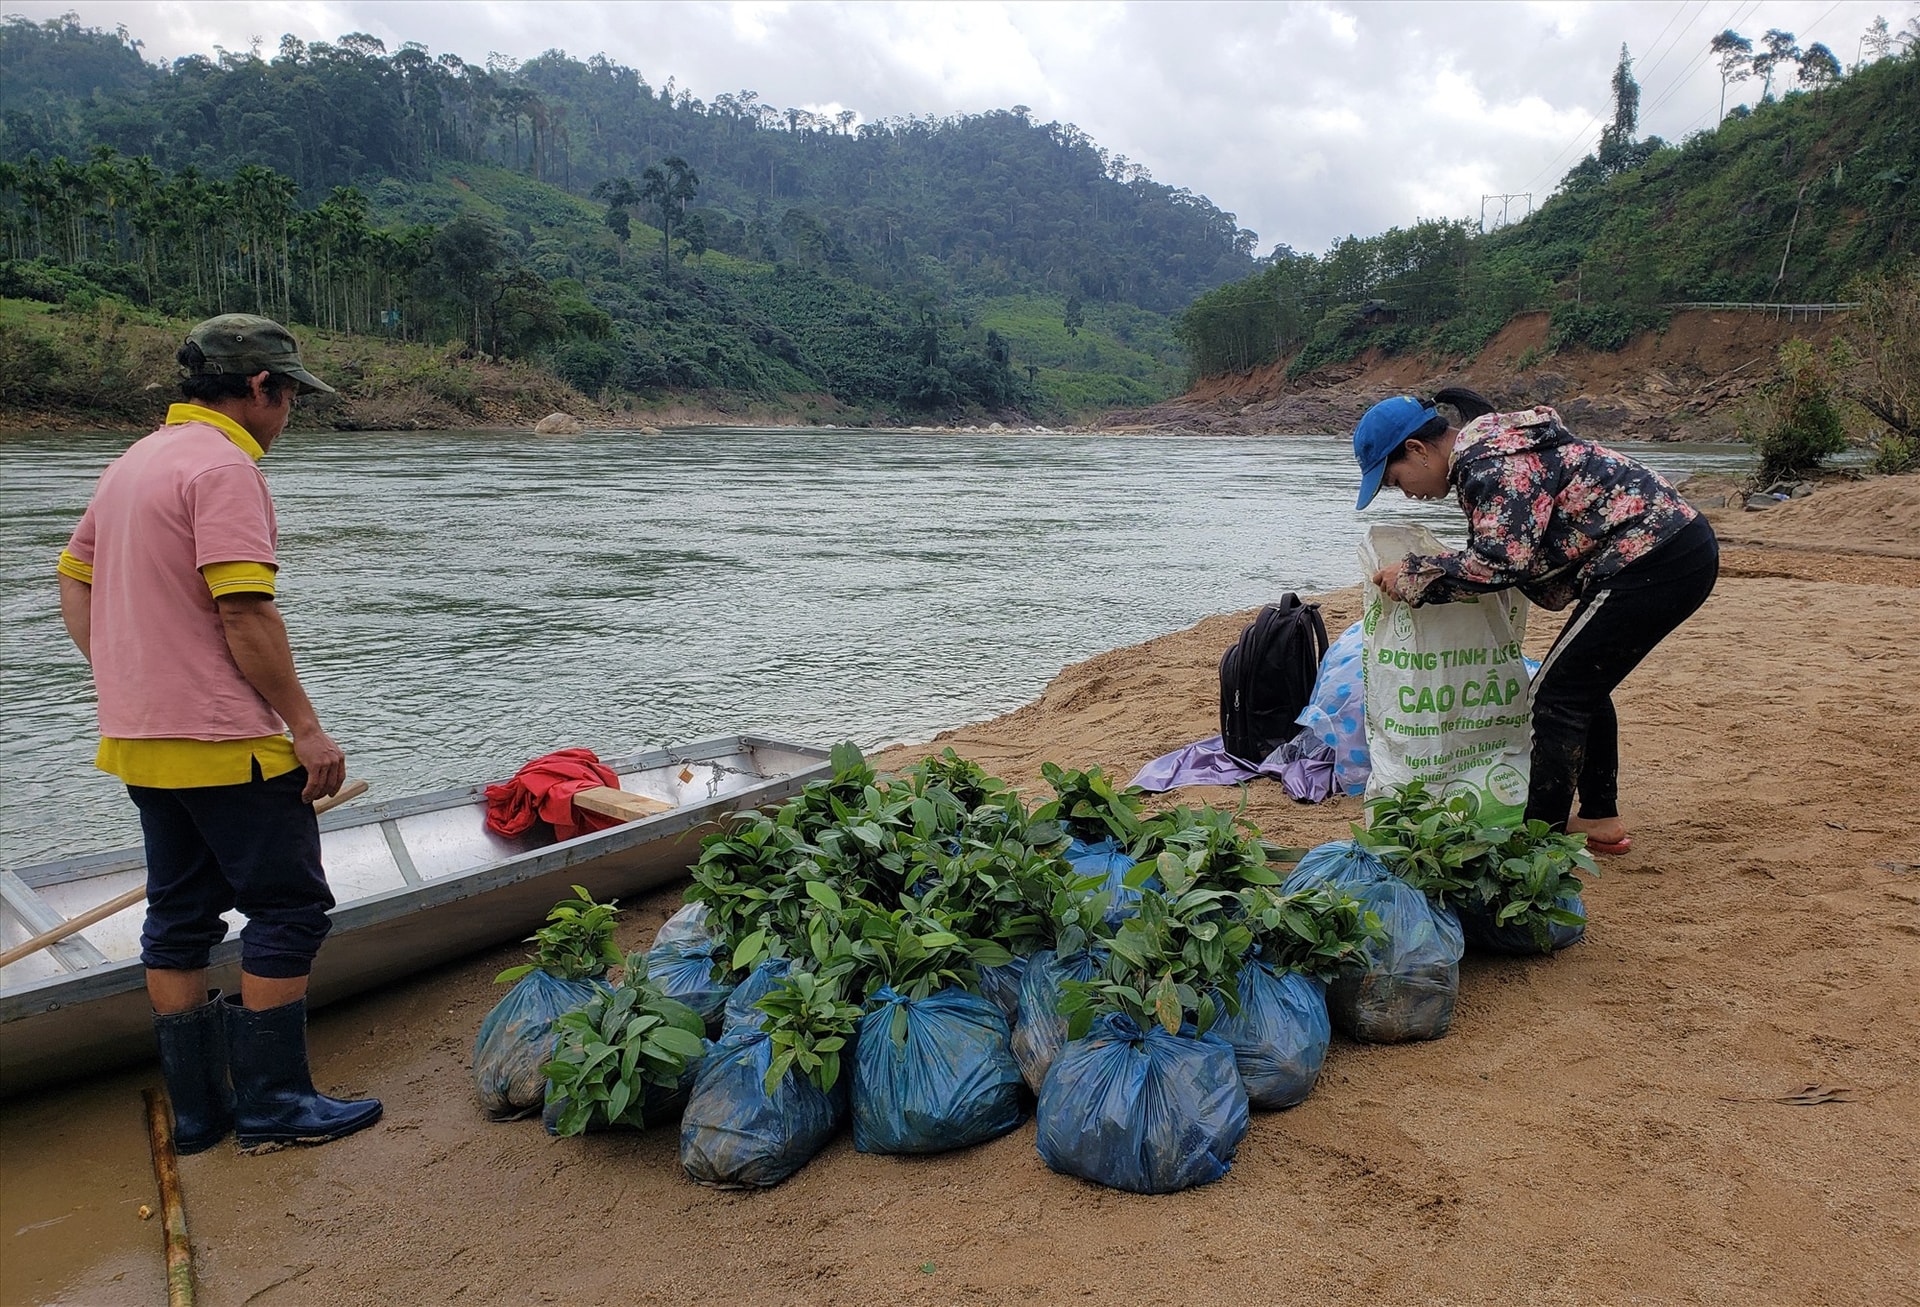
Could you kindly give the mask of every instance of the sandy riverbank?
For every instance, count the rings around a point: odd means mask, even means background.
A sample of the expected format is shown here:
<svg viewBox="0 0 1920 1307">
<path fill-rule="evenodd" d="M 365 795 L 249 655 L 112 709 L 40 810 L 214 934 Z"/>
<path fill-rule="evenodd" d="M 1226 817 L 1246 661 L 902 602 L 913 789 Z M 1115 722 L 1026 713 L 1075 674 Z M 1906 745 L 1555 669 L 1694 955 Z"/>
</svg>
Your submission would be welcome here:
<svg viewBox="0 0 1920 1307">
<path fill-rule="evenodd" d="M 511 946 L 314 1019 L 315 1064 L 334 1086 L 381 1093 L 389 1114 L 376 1130 L 323 1149 L 243 1159 L 226 1148 L 182 1162 L 205 1303 L 953 1303 L 1326 1304 L 1343 1302 L 1821 1304 L 1914 1302 L 1920 1269 L 1920 842 L 1906 813 L 1920 810 L 1911 739 L 1920 693 L 1911 660 L 1920 625 L 1920 477 L 1836 489 L 1766 513 L 1723 515 L 1727 564 L 1714 598 L 1622 688 L 1624 801 L 1637 845 L 1591 888 L 1589 940 L 1554 960 L 1467 959 L 1454 1032 L 1436 1043 L 1382 1048 L 1337 1041 L 1315 1096 L 1289 1113 L 1257 1115 L 1231 1175 L 1215 1186 L 1161 1199 L 1136 1198 L 1049 1174 L 1034 1151 L 1032 1125 L 972 1151 L 913 1160 L 858 1155 L 844 1136 L 784 1187 L 759 1195 L 714 1193 L 683 1179 L 672 1130 L 556 1142 L 532 1122 L 488 1125 L 471 1099 L 468 1050 Z M 152 1197 L 137 1092 L 145 1077 L 131 1074 L 0 1110 L 0 1302 L 149 1303 L 162 1299 L 160 1231 L 134 1214 Z M 889 766 L 947 744 L 1026 786 L 1048 758 L 1126 775 L 1147 758 L 1216 729 L 1216 658 L 1249 615 L 1231 614 L 1066 668 L 1032 705 L 883 756 Z M 1251 790 L 1249 816 L 1286 844 L 1336 838 L 1361 814 L 1355 800 L 1301 808 L 1266 783 Z M 644 940 L 678 901 L 674 890 L 629 905 L 624 942 Z M 1354 620 L 1359 596 L 1350 589 L 1324 597 L 1330 627 Z M 1538 615 L 1528 643 L 1543 650 L 1559 623 Z M 1197 789 L 1177 797 L 1231 804 L 1235 791 Z"/>
</svg>

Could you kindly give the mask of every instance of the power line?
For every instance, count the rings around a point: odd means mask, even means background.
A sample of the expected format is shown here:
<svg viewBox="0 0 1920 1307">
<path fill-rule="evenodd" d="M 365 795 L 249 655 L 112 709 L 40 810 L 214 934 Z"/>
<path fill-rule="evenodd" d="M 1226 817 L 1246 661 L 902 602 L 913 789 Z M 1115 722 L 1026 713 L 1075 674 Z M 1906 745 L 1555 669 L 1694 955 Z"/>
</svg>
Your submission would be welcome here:
<svg viewBox="0 0 1920 1307">
<path fill-rule="evenodd" d="M 1589 112 L 1588 120 L 1576 133 L 1571 141 L 1529 179 L 1523 189 L 1531 189 L 1535 183 L 1554 170 L 1569 153 L 1584 146 L 1589 133 L 1601 120 L 1600 111 Z M 1762 0 L 1736 0 L 1725 26 L 1730 27 L 1745 20 L 1759 5 Z M 1693 66 L 1683 72 L 1665 94 L 1670 95 L 1702 60 L 1697 58 L 1693 62 Z M 1682 31 L 1681 36 L 1691 29 L 1711 0 L 1707 0 L 1701 9 Z M 1679 35 L 1667 52 L 1678 46 Z M 1662 55 L 1655 65 L 1656 69 L 1666 56 Z M 1656 105 L 1649 108 L 1646 112 L 1651 113 Z M 1711 54 L 1710 45 L 1705 53 Z M 1659 38 L 1653 43 L 1657 47 Z M 1669 27 L 1673 21 L 1670 17 Z"/>
<path fill-rule="evenodd" d="M 1689 84 L 1689 79 L 1714 56 L 1710 41 L 1674 78 L 1672 82 L 1644 111 L 1650 115 L 1655 112 Z M 1730 29 L 1737 23 L 1745 21 L 1759 6 L 1760 0 L 1752 0 L 1751 4 L 1739 8 L 1726 25 Z"/>
<path fill-rule="evenodd" d="M 1687 86 L 1691 77 L 1713 57 L 1712 43 L 1708 42 L 1657 96 L 1653 97 L 1645 112 L 1651 114 L 1658 110 L 1683 88 Z M 1729 30 L 1750 17 L 1759 7 L 1761 0 L 1751 0 L 1749 4 L 1736 4 L 1735 9 L 1726 22 L 1723 30 Z"/>
<path fill-rule="evenodd" d="M 1660 54 L 1653 64 L 1646 69 L 1643 75 L 1650 78 L 1679 45 L 1681 38 L 1687 34 L 1709 6 L 1712 0 L 1702 0 L 1699 8 L 1681 31 L 1677 33 L 1665 52 Z M 1647 57 L 1651 58 L 1659 45 L 1660 37 L 1656 37 L 1648 49 Z M 1682 0 L 1681 9 L 1685 9 L 1685 0 Z M 1673 19 L 1669 19 L 1668 28 L 1672 26 Z M 1665 36 L 1665 28 L 1660 35 Z"/>
</svg>

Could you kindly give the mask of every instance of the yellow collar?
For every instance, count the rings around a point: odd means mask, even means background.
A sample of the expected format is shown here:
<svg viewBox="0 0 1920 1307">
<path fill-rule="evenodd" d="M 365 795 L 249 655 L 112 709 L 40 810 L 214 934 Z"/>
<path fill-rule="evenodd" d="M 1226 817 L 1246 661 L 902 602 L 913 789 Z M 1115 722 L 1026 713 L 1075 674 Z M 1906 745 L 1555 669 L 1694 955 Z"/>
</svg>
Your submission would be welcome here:
<svg viewBox="0 0 1920 1307">
<path fill-rule="evenodd" d="M 253 436 L 234 419 L 216 410 L 190 403 L 174 403 L 169 407 L 164 425 L 168 426 L 199 422 L 211 425 L 222 432 L 229 440 L 256 462 L 263 457 L 264 452 Z"/>
</svg>

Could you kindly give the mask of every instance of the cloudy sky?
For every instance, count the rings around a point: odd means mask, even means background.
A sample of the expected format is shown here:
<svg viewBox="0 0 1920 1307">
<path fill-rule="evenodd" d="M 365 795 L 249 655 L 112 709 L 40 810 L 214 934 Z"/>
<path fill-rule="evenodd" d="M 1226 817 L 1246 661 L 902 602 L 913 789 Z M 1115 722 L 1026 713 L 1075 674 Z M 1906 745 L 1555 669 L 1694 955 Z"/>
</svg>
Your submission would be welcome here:
<svg viewBox="0 0 1920 1307">
<path fill-rule="evenodd" d="M 1367 234 L 1421 217 L 1480 217 L 1483 193 L 1531 193 L 1536 204 L 1592 145 L 1610 112 L 1609 79 L 1623 41 L 1630 49 L 1643 90 L 1641 130 L 1675 140 L 1716 120 L 1722 84 L 1706 42 L 1727 26 L 1757 40 L 1770 27 L 1825 44 L 1848 66 L 1877 13 L 1897 31 L 1920 12 L 1917 0 L 1647 0 L 1643 2 L 1365 3 L 993 3 L 784 3 L 637 3 L 489 0 L 0 0 L 5 12 L 42 20 L 70 10 L 91 26 L 125 25 L 155 60 L 263 41 L 268 54 L 284 31 L 312 41 L 361 30 L 396 46 L 409 39 L 478 63 L 492 51 L 523 59 L 555 46 L 581 58 L 602 52 L 661 87 L 669 78 L 701 99 L 750 87 L 773 106 L 855 111 L 863 118 L 1029 106 L 1040 120 L 1072 121 L 1110 151 L 1146 166 L 1157 180 L 1204 194 L 1259 234 L 1262 254 L 1279 241 L 1316 253 L 1343 234 Z M 1731 87 L 1728 104 L 1758 98 L 1757 82 Z"/>
</svg>

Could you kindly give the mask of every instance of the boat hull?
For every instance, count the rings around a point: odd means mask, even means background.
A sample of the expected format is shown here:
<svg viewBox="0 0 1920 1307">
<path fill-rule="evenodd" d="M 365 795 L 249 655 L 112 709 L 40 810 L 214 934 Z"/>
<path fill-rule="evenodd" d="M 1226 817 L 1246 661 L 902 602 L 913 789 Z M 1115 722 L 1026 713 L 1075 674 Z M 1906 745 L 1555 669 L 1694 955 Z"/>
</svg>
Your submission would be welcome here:
<svg viewBox="0 0 1920 1307">
<path fill-rule="evenodd" d="M 779 802 L 827 771 L 824 751 L 749 737 L 736 738 L 607 761 L 628 788 L 645 793 L 644 779 L 662 769 L 690 772 L 706 765 L 739 777 L 701 802 L 687 802 L 657 816 L 563 842 L 523 848 L 464 870 L 405 878 L 394 887 L 343 899 L 331 914 L 334 928 L 315 963 L 308 1000 L 313 1008 L 358 995 L 486 948 L 531 934 L 554 903 L 579 884 L 597 899 L 625 898 L 684 878 L 709 824 L 727 813 Z M 0 986 L 0 1096 L 8 1096 L 154 1057 L 155 1049 L 142 967 L 135 955 Z M 470 845 L 484 802 L 482 785 L 340 811 L 321 817 L 323 853 L 335 881 L 331 849 L 370 846 L 376 831 L 387 846 L 402 827 L 430 870 L 433 857 L 458 857 L 458 851 L 432 850 L 436 834 Z M 138 852 L 74 860 L 70 865 L 102 882 L 101 900 L 128 876 L 145 874 Z M 233 932 L 212 952 L 209 985 L 238 990 L 240 942 Z M 59 884 L 60 864 L 18 872 L 19 882 L 35 888 Z M 511 848 L 524 842 L 489 838 L 489 844 Z"/>
</svg>

